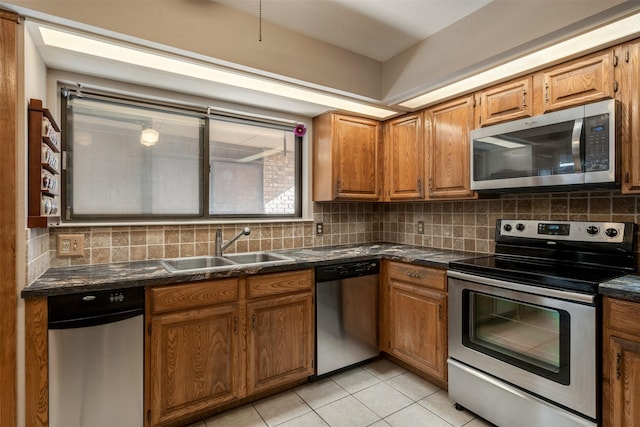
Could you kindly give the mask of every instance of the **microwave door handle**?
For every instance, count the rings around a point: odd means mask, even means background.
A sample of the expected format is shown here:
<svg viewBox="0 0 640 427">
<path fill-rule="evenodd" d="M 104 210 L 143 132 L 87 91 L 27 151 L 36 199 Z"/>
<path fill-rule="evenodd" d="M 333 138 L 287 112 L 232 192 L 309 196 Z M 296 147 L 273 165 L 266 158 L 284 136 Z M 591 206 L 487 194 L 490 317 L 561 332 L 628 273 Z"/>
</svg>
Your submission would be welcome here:
<svg viewBox="0 0 640 427">
<path fill-rule="evenodd" d="M 581 118 L 575 120 L 572 135 L 572 141 L 571 141 L 573 161 L 574 163 L 574 172 L 582 172 L 581 152 L 580 148 L 581 142 L 581 136 L 583 123 L 583 119 Z"/>
</svg>

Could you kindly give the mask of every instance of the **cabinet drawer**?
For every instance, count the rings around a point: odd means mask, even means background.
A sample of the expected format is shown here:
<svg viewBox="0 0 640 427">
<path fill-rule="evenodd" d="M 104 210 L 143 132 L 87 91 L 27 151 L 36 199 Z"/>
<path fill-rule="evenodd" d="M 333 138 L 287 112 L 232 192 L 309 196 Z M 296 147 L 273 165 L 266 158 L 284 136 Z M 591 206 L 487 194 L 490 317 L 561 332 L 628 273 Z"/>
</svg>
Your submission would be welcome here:
<svg viewBox="0 0 640 427">
<path fill-rule="evenodd" d="M 184 284 L 172 286 L 160 287 L 151 289 L 151 311 L 153 314 L 192 308 L 233 301 L 238 300 L 239 295 L 238 278 L 230 279 L 199 282 L 191 284 Z"/>
<path fill-rule="evenodd" d="M 247 279 L 247 294 L 248 298 L 257 298 L 261 297 L 294 292 L 312 289 L 313 283 L 313 269 L 308 269 L 298 271 L 250 276 Z"/>
<path fill-rule="evenodd" d="M 606 326 L 607 328 L 624 332 L 635 335 L 640 335 L 640 323 L 636 320 L 640 318 L 640 303 L 633 302 L 609 298 L 605 298 L 605 312 Z"/>
<path fill-rule="evenodd" d="M 445 291 L 447 290 L 446 279 L 446 271 L 429 267 L 417 266 L 409 264 L 391 262 L 389 265 L 389 277 L 405 282 L 440 290 Z"/>
</svg>

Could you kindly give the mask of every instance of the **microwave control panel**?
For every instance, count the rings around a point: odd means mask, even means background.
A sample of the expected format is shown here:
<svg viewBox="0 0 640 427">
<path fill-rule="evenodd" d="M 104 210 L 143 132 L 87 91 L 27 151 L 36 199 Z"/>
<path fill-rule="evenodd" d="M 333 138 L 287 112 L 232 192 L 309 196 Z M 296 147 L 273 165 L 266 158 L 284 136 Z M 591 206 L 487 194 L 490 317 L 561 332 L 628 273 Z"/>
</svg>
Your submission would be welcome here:
<svg viewBox="0 0 640 427">
<path fill-rule="evenodd" d="M 584 169 L 586 172 L 605 171 L 609 170 L 609 149 L 610 143 L 609 114 L 600 114 L 602 115 L 593 116 L 585 118 L 584 128 L 585 140 L 585 152 Z"/>
</svg>

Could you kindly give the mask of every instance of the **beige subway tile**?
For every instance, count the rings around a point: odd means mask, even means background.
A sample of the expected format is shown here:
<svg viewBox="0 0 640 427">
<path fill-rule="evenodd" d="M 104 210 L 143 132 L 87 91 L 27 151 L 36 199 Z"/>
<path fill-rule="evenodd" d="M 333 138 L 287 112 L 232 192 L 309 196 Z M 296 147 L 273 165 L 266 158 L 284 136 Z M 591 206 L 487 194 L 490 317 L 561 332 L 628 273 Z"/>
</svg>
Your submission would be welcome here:
<svg viewBox="0 0 640 427">
<path fill-rule="evenodd" d="M 91 264 L 100 264 L 107 263 L 111 262 L 111 250 L 108 248 L 91 248 Z"/>
<path fill-rule="evenodd" d="M 184 225 L 180 227 L 180 243 L 190 243 L 195 242 L 195 230 L 194 226 L 186 225 Z"/>
<path fill-rule="evenodd" d="M 164 244 L 164 231 L 162 227 L 149 227 L 147 234 L 147 243 L 150 245 L 160 245 Z"/>
<path fill-rule="evenodd" d="M 150 245 L 147 247 L 147 251 L 148 255 L 147 254 L 148 259 L 158 259 L 165 258 L 164 249 L 164 245 Z"/>
<path fill-rule="evenodd" d="M 130 259 L 130 249 L 127 245 L 126 247 L 113 247 L 111 250 L 111 262 L 128 262 Z"/>
<path fill-rule="evenodd" d="M 91 244 L 91 248 L 109 248 L 111 245 L 111 231 L 98 231 L 96 232 L 92 232 Z"/>
<path fill-rule="evenodd" d="M 146 245 L 147 243 L 147 234 L 146 230 L 132 230 L 130 233 L 131 245 L 133 246 L 137 246 Z"/>
<path fill-rule="evenodd" d="M 130 252 L 130 257 L 131 261 L 139 261 L 146 260 L 147 258 L 147 246 L 132 246 Z"/>
<path fill-rule="evenodd" d="M 191 242 L 189 243 L 183 243 L 179 244 L 180 252 L 180 257 L 190 257 L 195 256 L 195 243 Z"/>
<path fill-rule="evenodd" d="M 164 243 L 167 244 L 178 244 L 180 240 L 180 232 L 178 228 L 172 228 L 165 228 L 164 233 Z"/>
<path fill-rule="evenodd" d="M 165 253 L 164 257 L 169 258 L 176 258 L 180 257 L 180 248 L 179 244 L 168 244 L 164 245 L 164 253 Z"/>
</svg>

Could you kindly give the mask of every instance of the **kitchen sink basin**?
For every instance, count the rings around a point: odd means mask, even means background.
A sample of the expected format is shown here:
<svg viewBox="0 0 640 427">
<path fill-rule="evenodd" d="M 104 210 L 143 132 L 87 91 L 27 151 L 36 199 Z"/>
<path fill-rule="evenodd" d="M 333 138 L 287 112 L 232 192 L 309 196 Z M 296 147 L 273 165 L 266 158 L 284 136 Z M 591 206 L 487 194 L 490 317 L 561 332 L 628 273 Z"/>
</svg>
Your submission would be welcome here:
<svg viewBox="0 0 640 427">
<path fill-rule="evenodd" d="M 224 258 L 228 259 L 238 264 L 252 264 L 273 262 L 282 261 L 292 260 L 292 258 L 272 253 L 266 252 L 257 252 L 253 253 L 246 253 L 230 254 L 225 256 Z"/>
<path fill-rule="evenodd" d="M 218 256 L 206 256 L 160 260 L 161 265 L 170 273 L 179 272 L 202 271 L 213 270 L 217 268 L 237 265 L 254 264 L 262 264 L 275 262 L 292 260 L 292 258 L 267 252 L 257 252 L 253 253 L 243 253 L 226 255 L 222 257 Z"/>
<path fill-rule="evenodd" d="M 183 272 L 190 271 L 207 270 L 219 267 L 235 265 L 235 263 L 223 257 L 209 256 L 203 256 L 199 257 L 179 258 L 163 260 L 162 259 L 161 264 L 168 272 Z"/>
</svg>

